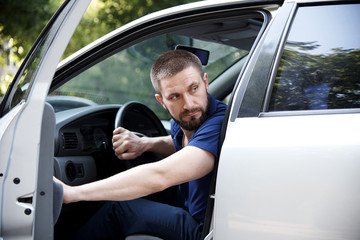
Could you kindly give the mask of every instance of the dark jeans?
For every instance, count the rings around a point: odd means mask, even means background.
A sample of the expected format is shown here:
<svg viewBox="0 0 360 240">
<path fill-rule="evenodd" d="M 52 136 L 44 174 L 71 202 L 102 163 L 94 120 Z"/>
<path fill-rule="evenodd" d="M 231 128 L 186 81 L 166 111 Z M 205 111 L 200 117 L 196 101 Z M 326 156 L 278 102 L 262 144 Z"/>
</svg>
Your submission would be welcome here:
<svg viewBox="0 0 360 240">
<path fill-rule="evenodd" d="M 184 209 L 144 199 L 136 199 L 136 200 L 117 202 L 106 202 L 102 208 L 70 239 L 122 239 L 128 235 L 137 234 L 146 234 L 170 240 L 197 240 L 201 238 L 200 224 Z"/>
</svg>

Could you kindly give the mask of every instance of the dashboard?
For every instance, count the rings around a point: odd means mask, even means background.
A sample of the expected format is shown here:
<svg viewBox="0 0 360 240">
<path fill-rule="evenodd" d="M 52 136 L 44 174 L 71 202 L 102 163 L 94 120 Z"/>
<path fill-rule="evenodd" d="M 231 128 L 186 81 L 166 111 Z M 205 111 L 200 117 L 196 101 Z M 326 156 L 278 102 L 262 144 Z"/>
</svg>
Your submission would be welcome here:
<svg viewBox="0 0 360 240">
<path fill-rule="evenodd" d="M 112 136 L 116 114 L 123 105 L 112 105 L 104 105 L 88 106 L 64 111 L 56 112 L 56 123 L 54 161 L 54 175 L 68 185 L 78 185 L 94 181 L 105 178 L 127 169 L 142 162 L 141 158 L 154 158 L 154 156 L 146 154 L 138 159 L 127 161 L 121 161 L 117 159 L 112 148 Z M 124 123 L 124 127 L 132 131 L 141 133 L 147 136 L 153 137 L 161 135 L 152 121 L 148 119 L 147 115 L 140 111 L 135 111 L 128 114 Z"/>
</svg>

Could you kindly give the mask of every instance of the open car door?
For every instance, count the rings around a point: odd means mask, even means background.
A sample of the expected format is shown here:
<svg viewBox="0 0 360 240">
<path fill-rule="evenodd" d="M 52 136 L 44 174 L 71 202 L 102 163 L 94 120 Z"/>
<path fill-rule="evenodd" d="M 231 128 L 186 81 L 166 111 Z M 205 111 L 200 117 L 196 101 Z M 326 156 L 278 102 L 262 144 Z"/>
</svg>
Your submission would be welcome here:
<svg viewBox="0 0 360 240">
<path fill-rule="evenodd" d="M 53 171 L 54 132 L 55 122 L 54 112 L 50 106 L 44 103 L 57 65 L 76 27 L 91 0 L 83 0 L 81 1 L 65 1 L 43 31 L 28 54 L 10 86 L 2 101 L 0 111 L 0 190 L 1 194 L 0 203 L 0 239 L 52 239 L 53 235 Z"/>
</svg>

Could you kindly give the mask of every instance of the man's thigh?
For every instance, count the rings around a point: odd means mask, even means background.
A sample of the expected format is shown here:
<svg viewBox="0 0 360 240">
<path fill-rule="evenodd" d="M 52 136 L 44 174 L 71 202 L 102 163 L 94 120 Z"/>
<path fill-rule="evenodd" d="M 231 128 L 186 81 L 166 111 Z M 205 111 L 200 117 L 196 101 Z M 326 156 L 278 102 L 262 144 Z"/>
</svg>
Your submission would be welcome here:
<svg viewBox="0 0 360 240">
<path fill-rule="evenodd" d="M 75 236 L 78 239 L 120 239 L 133 234 L 147 234 L 159 237 L 165 239 L 177 239 L 182 240 L 189 239 L 200 239 L 201 234 L 199 224 L 192 218 L 188 212 L 183 209 L 164 204 L 143 199 L 136 199 L 136 200 L 117 202 L 106 202 L 102 208 L 89 220 Z"/>
</svg>

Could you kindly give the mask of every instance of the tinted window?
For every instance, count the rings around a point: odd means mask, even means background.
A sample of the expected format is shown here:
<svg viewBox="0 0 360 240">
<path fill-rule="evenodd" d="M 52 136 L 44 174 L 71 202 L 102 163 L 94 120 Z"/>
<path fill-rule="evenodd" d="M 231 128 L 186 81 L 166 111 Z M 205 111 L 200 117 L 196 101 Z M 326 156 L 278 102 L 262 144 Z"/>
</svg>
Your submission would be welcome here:
<svg viewBox="0 0 360 240">
<path fill-rule="evenodd" d="M 273 88 L 268 111 L 301 110 L 335 109 L 344 108 L 360 108 L 360 28 L 357 26 L 360 21 L 360 4 L 351 4 L 349 5 L 315 6 L 311 7 L 302 7 L 298 9 L 286 42 Z"/>
</svg>

